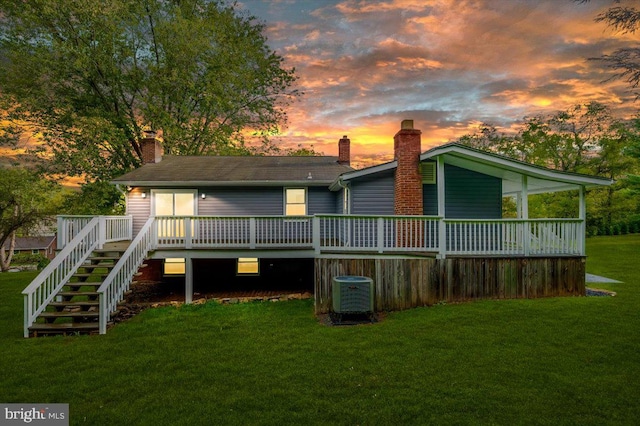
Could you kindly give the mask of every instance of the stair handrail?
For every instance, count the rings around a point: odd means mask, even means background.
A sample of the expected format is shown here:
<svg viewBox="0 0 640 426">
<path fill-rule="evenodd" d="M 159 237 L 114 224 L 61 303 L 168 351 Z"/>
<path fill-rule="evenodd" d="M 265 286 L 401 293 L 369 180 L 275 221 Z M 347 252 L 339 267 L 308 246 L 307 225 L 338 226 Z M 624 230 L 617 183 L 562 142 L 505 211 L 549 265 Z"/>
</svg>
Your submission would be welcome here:
<svg viewBox="0 0 640 426">
<path fill-rule="evenodd" d="M 99 330 L 100 334 L 105 334 L 108 322 L 112 313 L 116 310 L 117 304 L 121 301 L 124 294 L 129 288 L 134 275 L 141 266 L 149 251 L 153 250 L 157 242 L 156 234 L 155 217 L 150 217 L 127 249 L 98 289 L 97 291 L 99 299 L 100 312 L 99 319 Z"/>
<path fill-rule="evenodd" d="M 37 276 L 22 292 L 24 296 L 24 337 L 29 338 L 29 327 L 33 325 L 36 319 L 43 311 L 72 276 L 98 246 L 100 238 L 99 218 L 95 217 L 86 224 L 76 235 Z"/>
</svg>

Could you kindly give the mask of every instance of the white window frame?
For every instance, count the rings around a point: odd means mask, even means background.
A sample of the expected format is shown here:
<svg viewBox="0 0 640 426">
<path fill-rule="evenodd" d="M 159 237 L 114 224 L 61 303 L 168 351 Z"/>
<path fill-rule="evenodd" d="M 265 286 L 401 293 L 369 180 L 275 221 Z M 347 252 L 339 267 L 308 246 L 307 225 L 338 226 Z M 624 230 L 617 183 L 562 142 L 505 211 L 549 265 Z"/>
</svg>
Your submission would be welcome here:
<svg viewBox="0 0 640 426">
<path fill-rule="evenodd" d="M 343 206 L 342 213 L 345 214 L 350 214 L 351 212 L 351 191 L 349 187 L 343 187 Z"/>
<path fill-rule="evenodd" d="M 287 205 L 290 205 L 287 201 L 287 190 L 304 190 L 304 212 L 303 216 L 308 215 L 308 187 L 285 187 L 283 190 L 283 216 L 300 216 L 298 215 L 291 215 L 287 214 Z M 300 203 L 291 203 L 291 205 L 300 205 Z"/>
<path fill-rule="evenodd" d="M 236 276 L 260 276 L 260 259 L 253 257 L 242 257 L 237 259 L 236 264 Z M 255 263 L 257 267 L 257 272 L 240 272 L 240 264 L 252 264 Z"/>
<path fill-rule="evenodd" d="M 185 276 L 186 272 L 186 258 L 165 258 L 163 262 L 163 276 L 172 277 L 174 277 Z M 167 272 L 166 267 L 167 263 L 177 265 L 182 264 L 184 268 L 183 272 L 177 272 L 173 273 L 171 272 Z"/>
<path fill-rule="evenodd" d="M 198 215 L 198 189 L 153 189 L 150 191 L 151 195 L 151 200 L 150 213 L 152 216 L 156 216 L 155 211 L 156 206 L 155 203 L 155 194 L 161 193 L 165 194 L 169 193 L 174 194 L 181 194 L 188 193 L 193 194 L 193 206 L 194 216 Z M 175 203 L 175 197 L 173 202 Z M 174 212 L 175 210 L 175 205 L 174 206 Z"/>
</svg>

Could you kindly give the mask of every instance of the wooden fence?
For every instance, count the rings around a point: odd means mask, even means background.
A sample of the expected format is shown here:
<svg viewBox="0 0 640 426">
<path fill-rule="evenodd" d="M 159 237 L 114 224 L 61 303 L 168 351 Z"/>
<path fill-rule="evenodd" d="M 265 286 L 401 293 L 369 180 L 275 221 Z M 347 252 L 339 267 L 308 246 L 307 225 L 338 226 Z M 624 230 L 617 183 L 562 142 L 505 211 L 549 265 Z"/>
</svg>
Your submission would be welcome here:
<svg viewBox="0 0 640 426">
<path fill-rule="evenodd" d="M 585 295 L 585 257 L 524 258 L 449 258 L 445 259 L 425 258 L 401 259 L 339 259 L 315 258 L 315 313 L 328 313 L 331 306 L 331 286 L 333 277 L 344 275 L 355 275 L 371 277 L 375 284 L 375 311 L 391 311 L 431 305 L 441 302 L 455 302 L 482 299 L 500 299 L 529 298 Z"/>
</svg>

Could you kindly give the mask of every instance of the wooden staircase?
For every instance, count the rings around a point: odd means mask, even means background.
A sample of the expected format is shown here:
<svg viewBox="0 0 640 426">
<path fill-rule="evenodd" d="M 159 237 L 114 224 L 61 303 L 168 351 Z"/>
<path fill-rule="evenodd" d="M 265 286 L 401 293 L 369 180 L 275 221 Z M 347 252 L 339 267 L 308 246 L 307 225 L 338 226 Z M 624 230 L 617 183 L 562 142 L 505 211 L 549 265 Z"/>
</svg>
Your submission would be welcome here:
<svg viewBox="0 0 640 426">
<path fill-rule="evenodd" d="M 88 334 L 99 333 L 99 303 L 97 290 L 123 254 L 125 249 L 106 248 L 108 249 L 95 250 L 87 260 L 76 272 L 69 281 L 48 305 L 44 312 L 39 315 L 35 323 L 29 327 L 29 334 L 34 337 L 46 335 Z"/>
</svg>

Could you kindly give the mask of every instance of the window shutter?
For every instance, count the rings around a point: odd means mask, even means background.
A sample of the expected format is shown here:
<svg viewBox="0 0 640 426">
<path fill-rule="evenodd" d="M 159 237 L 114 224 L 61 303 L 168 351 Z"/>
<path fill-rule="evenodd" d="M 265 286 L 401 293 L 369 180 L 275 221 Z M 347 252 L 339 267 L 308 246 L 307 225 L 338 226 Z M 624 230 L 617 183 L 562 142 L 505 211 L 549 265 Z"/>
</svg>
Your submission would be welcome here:
<svg viewBox="0 0 640 426">
<path fill-rule="evenodd" d="M 427 162 L 425 163 L 421 163 L 421 168 L 422 184 L 436 184 L 436 163 L 432 162 Z"/>
</svg>

